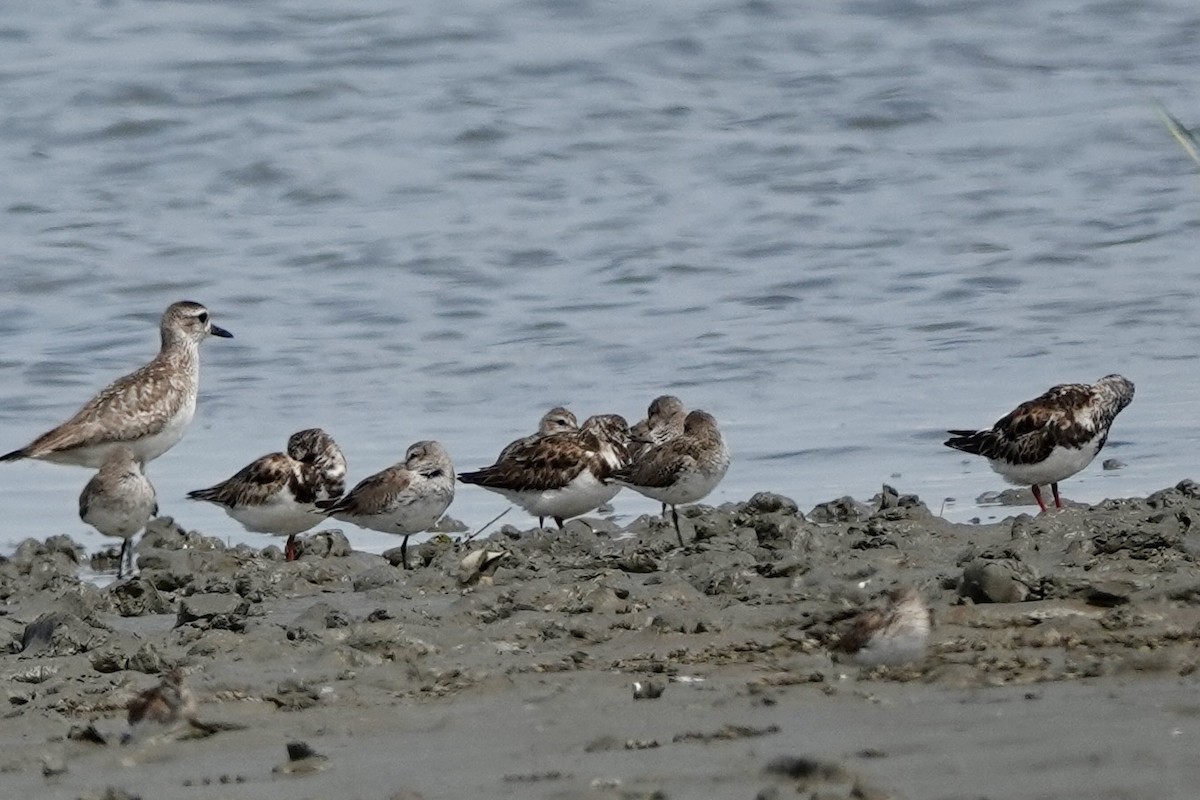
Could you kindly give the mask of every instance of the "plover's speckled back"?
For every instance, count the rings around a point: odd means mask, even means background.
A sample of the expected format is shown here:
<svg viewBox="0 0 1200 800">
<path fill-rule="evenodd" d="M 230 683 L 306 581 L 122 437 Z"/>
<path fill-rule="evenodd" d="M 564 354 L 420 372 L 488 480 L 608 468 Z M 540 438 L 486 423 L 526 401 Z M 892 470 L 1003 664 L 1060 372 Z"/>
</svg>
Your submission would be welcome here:
<svg viewBox="0 0 1200 800">
<path fill-rule="evenodd" d="M 199 343 L 210 335 L 231 338 L 233 334 L 211 323 L 208 309 L 197 303 L 182 300 L 168 307 L 161 318 L 161 349 L 153 360 L 134 372 L 115 381 L 90 400 L 69 420 L 39 437 L 27 446 L 0 456 L 0 462 L 27 458 L 99 468 L 113 447 L 124 445 L 132 449 L 138 459 L 146 463 L 163 454 L 180 440 L 194 416 L 199 380 Z"/>
<path fill-rule="evenodd" d="M 168 733 L 186 723 L 194 721 L 197 710 L 197 703 L 194 695 L 186 683 L 186 678 L 182 668 L 176 667 L 163 676 L 159 684 L 138 694 L 129 704 L 127 720 L 130 730 L 123 739 L 123 743 L 142 738 L 147 735 Z"/>
<path fill-rule="evenodd" d="M 294 433 L 289 439 L 286 453 L 271 453 L 254 461 L 230 478 L 209 488 L 188 492 L 188 498 L 214 503 L 222 508 L 249 531 L 288 536 L 284 554 L 289 561 L 296 558 L 295 536 L 313 527 L 323 520 L 316 506 L 317 501 L 337 500 L 345 490 L 346 461 L 336 442 L 321 428 L 313 428 Z"/>
<path fill-rule="evenodd" d="M 561 529 L 566 519 L 592 511 L 612 499 L 621 487 L 605 482 L 608 477 L 628 459 L 629 432 L 627 422 L 618 415 L 597 415 L 587 419 L 578 430 L 543 436 L 511 450 L 494 464 L 477 471 L 459 474 L 459 480 L 499 493 L 538 518 L 542 526 L 546 517 L 552 517 Z"/>
<path fill-rule="evenodd" d="M 125 567 L 128 555 L 130 572 L 132 568 L 131 540 L 158 512 L 155 489 L 145 475 L 142 464 L 130 448 L 119 446 L 111 449 L 99 470 L 86 484 L 79 498 L 79 513 L 82 520 L 95 528 L 103 535 L 123 538 L 119 555 L 117 575 L 119 580 L 126 574 Z"/>
<path fill-rule="evenodd" d="M 1047 508 L 1040 491 L 1040 485 L 1050 484 L 1056 507 L 1062 508 L 1058 483 L 1087 467 L 1105 444 L 1112 424 L 1116 417 L 1134 398 L 1134 384 L 1123 376 L 1112 373 L 1093 384 L 1067 384 L 1054 386 L 1039 397 L 1021 404 L 989 429 L 980 431 L 952 430 L 945 446 L 988 458 L 990 467 L 1011 483 L 1030 486 L 1042 512 Z"/>
<path fill-rule="evenodd" d="M 540 420 L 537 432 L 513 441 L 502 450 L 497 460 L 503 460 L 514 452 L 529 445 L 533 442 L 542 437 L 560 433 L 565 433 L 578 430 L 576 415 L 565 407 L 558 406 L 547 411 Z"/>
<path fill-rule="evenodd" d="M 714 417 L 703 410 L 694 410 L 686 415 L 683 432 L 648 450 L 612 476 L 612 480 L 671 507 L 672 518 L 681 546 L 683 541 L 676 506 L 695 502 L 707 496 L 722 480 L 730 465 L 730 453 Z"/>
<path fill-rule="evenodd" d="M 451 504 L 455 492 L 454 469 L 450 456 L 443 446 L 435 441 L 420 441 L 411 445 L 406 452 L 405 460 L 363 480 L 339 500 L 318 502 L 318 506 L 329 516 L 367 529 L 404 536 L 400 549 L 403 565 L 407 568 L 407 542 L 411 534 L 425 531 L 434 526 Z"/>
<path fill-rule="evenodd" d="M 857 616 L 850 629 L 838 642 L 835 650 L 862 666 L 871 667 L 883 665 L 898 666 L 920 660 L 925 655 L 932 629 L 930 612 L 919 592 L 910 586 L 889 591 L 887 606 L 881 609 L 868 609 Z"/>
</svg>

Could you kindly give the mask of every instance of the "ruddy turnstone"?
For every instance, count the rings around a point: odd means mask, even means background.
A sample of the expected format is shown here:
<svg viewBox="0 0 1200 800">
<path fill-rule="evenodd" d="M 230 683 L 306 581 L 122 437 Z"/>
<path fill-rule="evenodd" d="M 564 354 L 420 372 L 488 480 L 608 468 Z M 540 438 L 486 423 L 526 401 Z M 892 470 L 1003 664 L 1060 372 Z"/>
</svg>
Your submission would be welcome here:
<svg viewBox="0 0 1200 800">
<path fill-rule="evenodd" d="M 168 307 L 160 320 L 161 346 L 159 353 L 145 366 L 115 381 L 90 400 L 69 420 L 39 437 L 27 446 L 0 456 L 0 461 L 14 461 L 24 457 L 99 469 L 113 447 L 127 445 L 143 464 L 163 454 L 180 440 L 194 416 L 199 378 L 199 342 L 211 335 L 232 339 L 232 334 L 212 323 L 207 308 L 197 303 L 182 300 Z"/>
<path fill-rule="evenodd" d="M 868 609 L 857 616 L 851 628 L 837 643 L 836 650 L 862 666 L 871 667 L 882 665 L 897 666 L 919 660 L 925 655 L 931 632 L 930 612 L 918 591 L 910 586 L 889 591 L 889 603 L 882 609 Z"/>
<path fill-rule="evenodd" d="M 991 468 L 1013 484 L 1032 486 L 1032 492 L 1042 511 L 1047 510 L 1039 485 L 1050 484 L 1056 507 L 1062 507 L 1057 483 L 1083 470 L 1104 446 L 1114 419 L 1134 398 L 1134 384 L 1122 376 L 1112 373 L 1093 384 L 1064 384 L 1053 387 L 1037 398 L 1023 403 L 989 429 L 980 431 L 952 430 L 945 446 L 988 458 Z"/>
<path fill-rule="evenodd" d="M 643 455 L 612 475 L 612 480 L 641 494 L 670 506 L 674 525 L 681 547 L 683 543 L 677 509 L 678 505 L 696 502 L 709 494 L 723 478 L 730 464 L 730 453 L 713 416 L 701 410 L 694 410 L 686 415 L 682 433 L 646 451 Z"/>
<path fill-rule="evenodd" d="M 128 723 L 131 731 L 122 739 L 124 744 L 149 732 L 166 733 L 180 726 L 194 721 L 197 705 L 194 695 L 186 685 L 183 668 L 176 667 L 169 671 L 158 685 L 140 693 L 128 704 Z"/>
<path fill-rule="evenodd" d="M 541 419 L 536 433 L 513 441 L 502 450 L 497 460 L 502 460 L 518 449 L 526 446 L 539 438 L 553 434 L 570 432 L 578 430 L 578 425 L 576 417 L 572 412 L 564 407 L 558 406 L 545 413 Z"/>
<path fill-rule="evenodd" d="M 473 472 L 459 474 L 459 480 L 499 493 L 539 519 L 539 526 L 543 526 L 546 517 L 552 517 L 560 529 L 566 519 L 592 511 L 612 499 L 621 487 L 607 482 L 607 478 L 627 461 L 629 438 L 628 424 L 620 415 L 597 415 L 587 419 L 578 430 L 546 435 L 505 450 L 495 464 Z"/>
<path fill-rule="evenodd" d="M 144 474 L 143 465 L 131 449 L 123 445 L 111 449 L 99 470 L 86 484 L 79 498 L 79 513 L 82 520 L 107 536 L 119 537 L 123 539 L 119 555 L 117 575 L 118 580 L 124 577 L 127 557 L 132 572 L 132 559 L 131 540 L 158 512 L 155 489 Z"/>
<path fill-rule="evenodd" d="M 321 501 L 316 504 L 325 514 L 370 530 L 402 535 L 401 556 L 403 565 L 407 569 L 407 543 L 410 535 L 428 530 L 440 519 L 453 500 L 455 489 L 453 464 L 445 448 L 437 441 L 420 441 L 411 445 L 406 452 L 405 460 L 363 480 L 339 500 Z"/>
<path fill-rule="evenodd" d="M 345 490 L 346 461 L 339 447 L 327 433 L 318 427 L 291 434 L 285 453 L 272 453 L 255 460 L 230 478 L 209 488 L 188 492 L 188 498 L 215 503 L 251 532 L 286 535 L 285 556 L 289 562 L 298 557 L 294 537 L 322 521 L 323 517 L 317 513 L 317 502 L 337 500 Z"/>
</svg>

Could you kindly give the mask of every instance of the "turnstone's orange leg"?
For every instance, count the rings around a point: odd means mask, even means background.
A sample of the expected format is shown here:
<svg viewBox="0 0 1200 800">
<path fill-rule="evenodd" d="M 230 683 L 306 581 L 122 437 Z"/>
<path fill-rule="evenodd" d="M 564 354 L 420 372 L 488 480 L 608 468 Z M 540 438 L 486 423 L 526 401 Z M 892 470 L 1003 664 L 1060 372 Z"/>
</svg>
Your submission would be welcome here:
<svg viewBox="0 0 1200 800">
<path fill-rule="evenodd" d="M 1056 508 L 1061 508 L 1063 507 L 1061 499 L 1059 493 L 1058 485 L 1056 482 L 1051 484 L 1052 492 L 1055 503 Z"/>
</svg>

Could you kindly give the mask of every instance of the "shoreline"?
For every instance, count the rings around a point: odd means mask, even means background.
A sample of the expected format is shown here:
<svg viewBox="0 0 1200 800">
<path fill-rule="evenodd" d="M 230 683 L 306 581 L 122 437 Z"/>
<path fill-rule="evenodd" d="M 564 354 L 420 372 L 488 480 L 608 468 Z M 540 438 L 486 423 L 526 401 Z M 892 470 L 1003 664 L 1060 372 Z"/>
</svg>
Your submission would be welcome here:
<svg viewBox="0 0 1200 800">
<path fill-rule="evenodd" d="M 0 771 L 21 797 L 289 797 L 341 793 L 349 797 L 789 797 L 818 790 L 822 797 L 1091 796 L 1126 785 L 1132 795 L 1184 796 L 1199 725 L 1191 714 L 1200 627 L 1200 485 L 1185 481 L 1150 495 L 979 524 L 946 522 L 915 497 L 885 490 L 866 502 L 842 497 L 801 513 L 783 496 L 760 492 L 743 503 L 681 508 L 686 546 L 679 548 L 669 519 L 642 516 L 623 529 L 601 520 L 572 520 L 562 532 L 520 531 L 508 524 L 462 547 L 440 537 L 411 548 L 417 569 L 402 571 L 382 557 L 352 551 L 343 534 L 325 529 L 305 540 L 300 561 L 283 562 L 276 548 L 233 547 L 158 519 L 137 545 L 138 575 L 102 589 L 78 578 L 81 549 L 66 537 L 24 542 L 0 567 L 0 677 L 8 702 Z M 829 652 L 859 610 L 896 584 L 917 586 L 934 614 L 934 630 L 927 657 L 912 666 L 866 670 L 830 659 Z M 186 666 L 208 734 L 120 747 L 127 701 L 176 664 Z M 286 762 L 287 742 L 303 741 L 325 758 Z M 1149 759 L 1128 751 L 1130 731 L 1144 729 Z M 635 681 L 664 689 L 656 699 L 634 699 Z M 1016 765 L 1036 756 L 1038 768 L 1013 775 Z M 102 744 L 79 739 L 90 725 Z"/>
</svg>

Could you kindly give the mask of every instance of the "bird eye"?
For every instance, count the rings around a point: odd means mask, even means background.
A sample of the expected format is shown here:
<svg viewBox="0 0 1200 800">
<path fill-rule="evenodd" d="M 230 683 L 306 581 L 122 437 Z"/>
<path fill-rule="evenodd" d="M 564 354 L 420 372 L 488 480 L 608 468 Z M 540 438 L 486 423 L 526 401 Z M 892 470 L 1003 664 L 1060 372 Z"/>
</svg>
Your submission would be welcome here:
<svg viewBox="0 0 1200 800">
<path fill-rule="evenodd" d="M 199 313 L 198 317 L 199 321 L 203 323 L 207 323 L 209 319 L 209 313 L 206 311 Z"/>
</svg>

